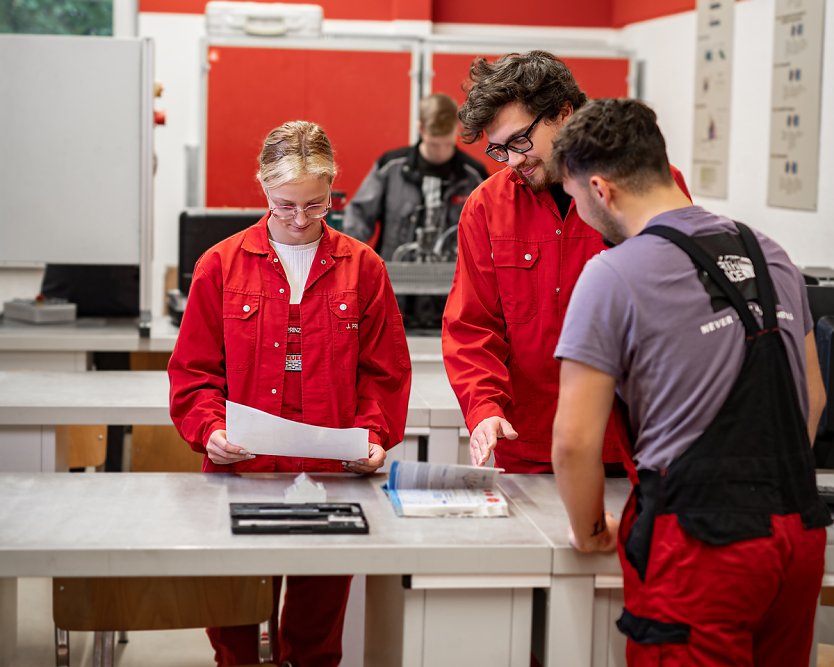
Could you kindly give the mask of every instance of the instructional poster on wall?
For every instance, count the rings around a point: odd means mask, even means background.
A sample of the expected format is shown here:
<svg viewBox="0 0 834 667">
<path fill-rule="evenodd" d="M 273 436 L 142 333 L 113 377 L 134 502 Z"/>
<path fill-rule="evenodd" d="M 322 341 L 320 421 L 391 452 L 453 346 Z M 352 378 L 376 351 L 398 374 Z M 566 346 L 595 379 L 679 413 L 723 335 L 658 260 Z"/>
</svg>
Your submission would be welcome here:
<svg viewBox="0 0 834 667">
<path fill-rule="evenodd" d="M 692 190 L 694 194 L 717 198 L 727 198 L 732 61 L 733 43 L 734 0 L 697 0 L 697 36 L 693 151 Z"/>
<path fill-rule="evenodd" d="M 768 206 L 808 210 L 816 210 L 818 193 L 823 33 L 825 0 L 776 0 L 775 11 L 768 193 Z"/>
</svg>

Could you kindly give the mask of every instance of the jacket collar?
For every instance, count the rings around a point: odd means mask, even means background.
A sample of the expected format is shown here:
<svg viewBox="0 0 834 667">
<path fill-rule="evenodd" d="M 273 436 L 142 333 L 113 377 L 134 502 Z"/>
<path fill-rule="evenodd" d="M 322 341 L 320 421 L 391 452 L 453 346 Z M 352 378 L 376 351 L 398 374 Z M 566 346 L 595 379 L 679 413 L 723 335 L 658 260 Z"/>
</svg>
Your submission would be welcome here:
<svg viewBox="0 0 834 667">
<path fill-rule="evenodd" d="M 267 223 L 269 218 L 268 212 L 254 225 L 245 230 L 241 246 L 243 250 L 256 254 L 268 255 L 274 252 L 269 242 Z M 332 257 L 346 257 L 352 254 L 343 236 L 332 231 L 323 219 L 322 223 L 323 231 L 317 255 L 328 255 Z"/>
<path fill-rule="evenodd" d="M 509 167 L 504 168 L 508 172 L 507 179 L 517 187 L 527 190 L 532 196 L 536 198 L 552 212 L 557 218 L 561 220 L 562 216 L 548 187 L 543 190 L 538 192 L 534 192 L 521 177 L 517 175 L 515 171 Z M 575 207 L 575 202 L 571 201 L 567 217 Z"/>
<path fill-rule="evenodd" d="M 407 156 L 405 174 L 405 178 L 415 183 L 420 183 L 422 179 L 419 169 L 419 146 L 422 140 L 418 139 L 417 143 L 410 147 Z M 463 153 L 456 147 L 453 155 L 450 161 L 452 162 L 451 175 L 454 180 L 458 180 L 465 175 L 464 168 Z"/>
</svg>

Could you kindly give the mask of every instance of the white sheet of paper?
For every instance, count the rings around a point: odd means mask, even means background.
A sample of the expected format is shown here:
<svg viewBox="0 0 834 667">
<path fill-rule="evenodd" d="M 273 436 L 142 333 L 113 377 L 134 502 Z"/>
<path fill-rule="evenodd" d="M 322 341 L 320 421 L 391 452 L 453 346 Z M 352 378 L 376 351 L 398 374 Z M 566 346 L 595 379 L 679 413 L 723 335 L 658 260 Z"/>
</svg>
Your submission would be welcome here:
<svg viewBox="0 0 834 667">
<path fill-rule="evenodd" d="M 227 439 L 230 443 L 241 446 L 251 453 L 299 457 L 320 458 L 350 461 L 369 457 L 368 429 L 357 428 L 337 429 L 300 423 L 278 417 L 250 407 L 226 400 L 226 421 Z"/>
</svg>

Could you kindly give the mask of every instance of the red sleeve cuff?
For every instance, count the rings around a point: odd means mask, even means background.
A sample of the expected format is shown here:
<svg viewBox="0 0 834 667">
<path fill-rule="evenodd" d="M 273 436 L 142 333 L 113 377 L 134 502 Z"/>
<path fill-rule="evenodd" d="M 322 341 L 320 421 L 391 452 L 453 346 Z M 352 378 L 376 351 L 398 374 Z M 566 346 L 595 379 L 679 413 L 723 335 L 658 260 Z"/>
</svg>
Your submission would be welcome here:
<svg viewBox="0 0 834 667">
<path fill-rule="evenodd" d="M 205 453 L 206 447 L 209 439 L 212 433 L 219 430 L 226 431 L 226 425 L 224 421 L 218 421 L 211 424 L 211 426 L 207 428 L 205 438 L 203 445 L 203 453 Z"/>
<path fill-rule="evenodd" d="M 503 409 L 495 403 L 486 403 L 472 410 L 465 418 L 466 425 L 471 433 L 480 422 L 487 418 L 496 416 L 501 418 L 506 419 Z"/>
</svg>

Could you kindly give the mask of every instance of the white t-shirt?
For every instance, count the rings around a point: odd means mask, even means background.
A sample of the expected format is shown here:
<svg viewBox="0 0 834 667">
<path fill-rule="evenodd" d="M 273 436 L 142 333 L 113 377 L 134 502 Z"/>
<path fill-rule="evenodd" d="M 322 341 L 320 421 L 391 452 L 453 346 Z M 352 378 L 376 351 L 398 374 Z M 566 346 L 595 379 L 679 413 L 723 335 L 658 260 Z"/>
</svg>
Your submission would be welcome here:
<svg viewBox="0 0 834 667">
<path fill-rule="evenodd" d="M 300 304 L 305 286 L 321 237 L 315 241 L 305 245 L 290 245 L 279 243 L 270 238 L 270 244 L 278 256 L 286 274 L 290 287 L 290 304 Z"/>
</svg>

